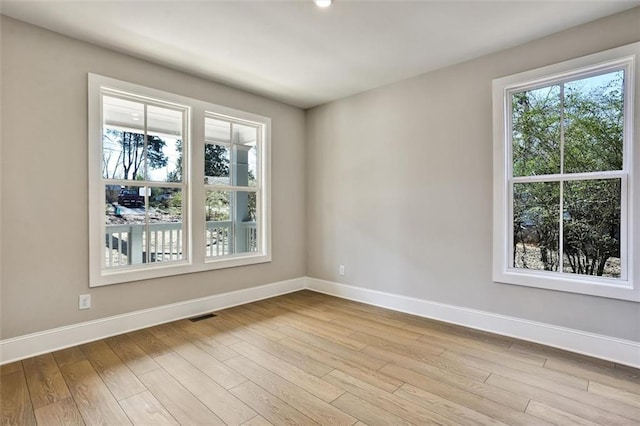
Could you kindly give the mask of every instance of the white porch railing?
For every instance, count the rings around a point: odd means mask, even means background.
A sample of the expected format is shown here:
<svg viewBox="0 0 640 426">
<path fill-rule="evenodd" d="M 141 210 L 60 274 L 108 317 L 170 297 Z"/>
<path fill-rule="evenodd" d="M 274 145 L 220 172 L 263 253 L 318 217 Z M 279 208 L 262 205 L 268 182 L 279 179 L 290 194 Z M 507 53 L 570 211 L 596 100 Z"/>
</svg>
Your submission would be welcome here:
<svg viewBox="0 0 640 426">
<path fill-rule="evenodd" d="M 148 225 L 148 248 L 146 238 L 145 225 L 141 224 L 117 225 L 105 225 L 105 268 L 115 268 L 128 265 L 179 260 L 183 259 L 183 233 L 181 221 L 172 223 L 152 223 Z M 222 256 L 238 252 L 257 252 L 257 235 L 256 222 L 241 222 L 235 231 L 238 238 L 234 241 L 234 230 L 232 221 L 207 221 L 206 226 L 206 257 L 213 257 Z"/>
<path fill-rule="evenodd" d="M 205 244 L 207 257 L 212 257 L 228 255 L 228 254 L 233 253 L 232 244 L 232 221 L 208 221 L 206 224 L 206 239 Z"/>
<path fill-rule="evenodd" d="M 117 225 L 107 225 L 105 237 L 105 265 L 108 269 L 127 265 L 158 262 L 164 262 L 182 259 L 183 248 L 182 227 L 181 221 L 171 223 L 152 223 L 148 225 L 148 234 L 145 233 L 145 225 L 141 224 Z M 147 245 L 147 235 L 149 240 Z"/>
<path fill-rule="evenodd" d="M 246 252 L 254 252 L 258 251 L 258 246 L 257 231 L 256 222 L 242 222 L 241 225 L 246 232 Z"/>
<path fill-rule="evenodd" d="M 232 253 L 257 252 L 257 233 L 256 222 L 241 222 L 236 232 L 239 238 L 235 243 L 236 246 L 234 251 L 233 224 L 231 221 L 208 221 L 206 229 L 206 251 L 207 257 L 214 257 L 227 255 Z"/>
</svg>

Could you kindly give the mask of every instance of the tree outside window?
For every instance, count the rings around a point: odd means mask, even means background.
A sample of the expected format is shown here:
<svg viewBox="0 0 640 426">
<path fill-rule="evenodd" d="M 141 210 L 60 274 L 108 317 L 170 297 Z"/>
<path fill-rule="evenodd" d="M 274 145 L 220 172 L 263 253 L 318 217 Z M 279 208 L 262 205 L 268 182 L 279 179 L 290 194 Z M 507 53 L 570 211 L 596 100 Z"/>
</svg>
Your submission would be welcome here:
<svg viewBox="0 0 640 426">
<path fill-rule="evenodd" d="M 513 93 L 511 97 L 511 121 L 513 228 L 512 260 L 514 268 L 621 278 L 621 231 L 622 177 L 615 174 L 623 169 L 624 104 L 624 70 L 615 70 L 604 73 Z"/>
</svg>

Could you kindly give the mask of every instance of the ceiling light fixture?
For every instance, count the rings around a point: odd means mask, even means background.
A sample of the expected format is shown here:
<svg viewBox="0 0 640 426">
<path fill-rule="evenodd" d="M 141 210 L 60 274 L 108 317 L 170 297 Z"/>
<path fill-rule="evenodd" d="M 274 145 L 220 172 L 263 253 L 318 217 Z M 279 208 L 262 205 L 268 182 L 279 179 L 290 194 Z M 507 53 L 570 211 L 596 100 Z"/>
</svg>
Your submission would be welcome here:
<svg viewBox="0 0 640 426">
<path fill-rule="evenodd" d="M 319 7 L 324 8 L 328 7 L 332 4 L 333 0 L 314 0 L 315 4 Z"/>
</svg>

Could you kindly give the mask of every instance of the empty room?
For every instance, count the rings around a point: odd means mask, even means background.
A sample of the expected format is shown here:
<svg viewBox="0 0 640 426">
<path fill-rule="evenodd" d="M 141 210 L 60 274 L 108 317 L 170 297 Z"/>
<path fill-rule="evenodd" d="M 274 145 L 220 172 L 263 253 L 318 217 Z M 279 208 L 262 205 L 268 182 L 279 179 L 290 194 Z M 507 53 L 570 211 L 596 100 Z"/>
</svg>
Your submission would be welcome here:
<svg viewBox="0 0 640 426">
<path fill-rule="evenodd" d="M 640 0 L 416 0 L 105 0 L 0 0 L 0 425 L 9 425 L 525 425 L 640 425 Z"/>
</svg>

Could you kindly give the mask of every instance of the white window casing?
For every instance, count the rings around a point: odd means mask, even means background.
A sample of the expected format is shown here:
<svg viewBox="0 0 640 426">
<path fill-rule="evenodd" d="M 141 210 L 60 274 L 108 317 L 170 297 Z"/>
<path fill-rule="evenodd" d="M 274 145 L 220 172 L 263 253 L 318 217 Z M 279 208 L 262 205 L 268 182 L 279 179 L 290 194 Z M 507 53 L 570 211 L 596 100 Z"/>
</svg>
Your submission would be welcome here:
<svg viewBox="0 0 640 426">
<path fill-rule="evenodd" d="M 638 193 L 640 186 L 640 120 L 636 119 L 640 101 L 638 85 L 640 71 L 637 63 L 640 52 L 639 42 L 537 69 L 493 80 L 493 134 L 494 138 L 493 217 L 493 280 L 499 283 L 512 284 L 640 302 L 640 263 L 636 257 L 640 252 L 640 197 Z M 605 73 L 613 70 L 624 70 L 623 141 L 623 165 L 621 170 L 610 170 L 598 172 L 519 176 L 513 177 L 511 113 L 512 109 L 511 96 L 515 93 L 549 86 Z M 621 272 L 618 278 L 562 273 L 563 254 L 561 237 L 559 254 L 560 272 L 518 268 L 513 266 L 513 183 L 546 182 L 567 182 L 577 180 L 602 179 L 607 178 L 621 179 L 620 230 L 620 252 Z M 563 220 L 558 221 L 561 230 Z"/>
<path fill-rule="evenodd" d="M 270 118 L 102 76 L 89 73 L 88 78 L 89 248 L 89 282 L 91 287 L 267 262 L 271 261 L 270 172 Z M 205 117 L 219 117 L 250 126 L 256 133 L 255 179 L 256 183 L 248 190 L 256 194 L 255 219 L 251 251 L 227 254 L 212 258 L 207 255 L 205 204 L 206 192 L 204 164 L 205 148 Z M 147 108 L 164 108 L 175 115 L 182 114 L 182 129 L 178 134 L 182 144 L 181 159 L 181 181 L 154 180 L 146 170 L 142 176 L 126 179 L 112 178 L 106 179 L 103 175 L 103 140 L 104 128 L 103 100 L 104 96 L 125 101 L 131 100 L 144 106 L 143 122 L 139 128 L 144 135 L 145 168 L 148 160 L 147 141 L 154 129 L 147 129 Z M 105 219 L 107 215 L 106 189 L 116 188 L 121 187 L 146 186 L 145 205 L 138 210 L 144 212 L 146 223 L 138 227 L 144 230 L 146 248 L 143 255 L 146 260 L 135 264 L 128 258 L 128 263 L 117 264 L 114 268 L 105 258 L 106 245 L 110 244 L 111 236 L 106 230 Z M 150 194 L 154 187 L 157 194 L 162 189 L 181 193 L 181 222 L 167 223 L 169 228 L 180 228 L 179 232 L 165 234 L 161 232 L 153 237 L 151 218 Z M 149 250 L 151 238 L 156 238 L 155 244 L 164 247 L 174 244 L 178 249 L 171 249 L 166 261 L 151 260 L 153 253 Z M 180 243 L 167 241 L 175 235 L 179 235 Z M 130 234 L 125 238 L 128 244 L 132 239 Z M 132 254 L 132 248 L 127 248 L 127 254 Z M 246 190 L 233 186 L 233 190 Z M 117 209 L 119 201 L 113 204 Z"/>
</svg>

